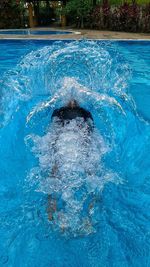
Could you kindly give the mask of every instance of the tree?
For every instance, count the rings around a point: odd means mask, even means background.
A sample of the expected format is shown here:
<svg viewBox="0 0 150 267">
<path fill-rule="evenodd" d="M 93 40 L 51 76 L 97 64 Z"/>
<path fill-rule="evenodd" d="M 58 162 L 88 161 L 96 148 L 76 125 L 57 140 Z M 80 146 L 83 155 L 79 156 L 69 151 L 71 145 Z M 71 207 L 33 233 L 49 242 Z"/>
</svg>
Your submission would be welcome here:
<svg viewBox="0 0 150 267">
<path fill-rule="evenodd" d="M 96 6 L 97 1 L 95 0 L 93 0 L 93 6 Z"/>
<path fill-rule="evenodd" d="M 88 15 L 92 9 L 93 5 L 93 1 L 91 0 L 70 0 L 65 4 L 67 5 L 63 8 L 62 12 L 66 14 L 71 16 L 73 20 L 77 20 L 78 22 L 78 26 L 81 26 L 79 27 L 84 28 L 84 21 L 85 19 Z"/>
<path fill-rule="evenodd" d="M 23 6 L 23 2 L 20 0 L 21 1 L 11 0 L 0 0 L 0 28 L 19 28 L 23 25 L 20 24 L 22 23 L 21 18 L 21 13 Z"/>
</svg>

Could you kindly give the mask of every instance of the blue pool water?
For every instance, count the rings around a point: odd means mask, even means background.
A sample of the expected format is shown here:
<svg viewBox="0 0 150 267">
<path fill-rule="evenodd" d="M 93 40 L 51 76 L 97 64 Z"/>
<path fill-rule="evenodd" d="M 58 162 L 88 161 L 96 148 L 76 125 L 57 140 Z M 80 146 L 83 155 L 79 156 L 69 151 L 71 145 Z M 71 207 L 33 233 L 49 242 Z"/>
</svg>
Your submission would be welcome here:
<svg viewBox="0 0 150 267">
<path fill-rule="evenodd" d="M 57 30 L 59 31 L 42 30 L 38 31 L 40 30 L 30 30 L 26 29 L 28 30 L 0 30 L 0 34 L 5 35 L 5 34 L 8 35 L 13 35 L 11 34 L 16 35 L 44 35 L 59 34 L 69 34 L 72 32 L 68 31 L 61 31 Z"/>
<path fill-rule="evenodd" d="M 0 103 L 0 194 L 1 198 L 0 207 L 0 266 L 27 267 L 33 266 L 46 267 L 66 267 L 70 266 L 101 267 L 150 267 L 150 77 L 150 41 L 140 41 L 79 41 L 12 41 L 2 40 L 0 44 Z M 57 132 L 50 120 L 51 115 L 54 109 L 66 104 L 71 98 L 75 98 L 81 106 L 91 111 L 95 125 L 94 134 L 90 138 L 90 152 L 88 158 L 85 154 L 87 147 L 84 143 L 84 135 L 80 135 L 82 141 L 81 145 L 76 139 L 77 135 L 69 127 L 70 135 L 66 132 L 61 134 L 56 146 L 54 142 Z M 59 208 L 53 221 L 49 221 L 47 211 L 48 195 L 55 192 Z M 62 155 L 64 161 L 59 171 L 62 179 L 50 179 L 51 166 L 54 157 L 58 162 Z M 74 165 L 71 160 L 72 155 L 77 156 Z M 59 153 L 53 154 L 53 144 Z"/>
</svg>

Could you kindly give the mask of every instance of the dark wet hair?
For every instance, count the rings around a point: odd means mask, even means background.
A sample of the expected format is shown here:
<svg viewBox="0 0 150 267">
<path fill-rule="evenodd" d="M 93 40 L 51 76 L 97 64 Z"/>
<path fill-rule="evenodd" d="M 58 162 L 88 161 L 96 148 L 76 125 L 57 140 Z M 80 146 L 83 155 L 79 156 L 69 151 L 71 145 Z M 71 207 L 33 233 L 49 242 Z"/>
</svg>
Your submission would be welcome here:
<svg viewBox="0 0 150 267">
<path fill-rule="evenodd" d="M 52 120 L 55 117 L 57 117 L 62 125 L 63 126 L 65 122 L 65 121 L 69 121 L 73 119 L 79 118 L 83 118 L 84 120 L 88 125 L 90 129 L 90 132 L 93 128 L 93 119 L 91 113 L 83 108 L 82 108 L 79 106 L 78 106 L 77 102 L 73 100 L 75 104 L 75 106 L 71 106 L 70 104 L 64 107 L 62 107 L 59 109 L 54 110 L 53 114 L 52 115 Z M 71 102 L 70 100 L 69 104 Z"/>
</svg>

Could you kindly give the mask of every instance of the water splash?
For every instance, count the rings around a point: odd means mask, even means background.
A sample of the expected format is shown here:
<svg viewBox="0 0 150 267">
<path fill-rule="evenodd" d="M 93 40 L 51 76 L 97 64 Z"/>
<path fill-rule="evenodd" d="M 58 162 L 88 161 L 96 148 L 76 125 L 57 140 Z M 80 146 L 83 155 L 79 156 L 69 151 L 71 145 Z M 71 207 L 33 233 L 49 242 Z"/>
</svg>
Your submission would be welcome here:
<svg viewBox="0 0 150 267">
<path fill-rule="evenodd" d="M 71 54 L 70 58 L 73 62 L 74 76 L 69 77 L 65 59 L 72 46 L 76 46 L 77 51 L 80 50 L 79 58 L 82 57 L 81 45 L 84 50 L 91 46 L 90 42 L 83 41 L 63 44 L 56 42 L 51 46 L 31 53 L 22 59 L 22 63 L 18 65 L 16 69 L 6 74 L 5 85 L 3 81 L 1 94 L 3 98 L 1 110 L 4 115 L 2 122 L 3 127 L 0 133 L 1 142 L 0 146 L 1 158 L 0 164 L 1 176 L 1 214 L 0 218 L 1 230 L 1 243 L 0 264 L 19 266 L 27 265 L 48 266 L 78 266 L 85 265 L 90 266 L 101 265 L 136 266 L 141 265 L 146 267 L 149 260 L 149 249 L 150 245 L 149 230 L 149 219 L 150 169 L 149 165 L 150 135 L 149 124 L 140 119 L 136 111 L 136 107 L 127 91 L 130 71 L 126 63 L 118 54 L 117 50 L 127 58 L 136 73 L 133 73 L 136 84 L 142 82 L 140 88 L 140 96 L 143 96 L 143 86 L 148 86 L 148 82 L 145 78 L 145 62 L 148 52 L 145 45 L 138 42 L 121 42 L 112 44 L 108 42 L 92 42 L 93 49 L 89 48 L 90 58 L 86 68 L 84 59 L 82 66 Z M 63 180 L 55 187 L 56 180 L 49 180 L 52 168 L 52 161 L 51 138 L 56 136 L 56 129 L 51 121 L 51 115 L 54 109 L 66 103 L 72 92 L 79 102 L 81 106 L 89 110 L 93 115 L 95 126 L 94 131 L 90 138 L 91 145 L 81 146 L 87 142 L 80 144 L 77 133 L 73 131 L 74 127 L 70 125 L 72 134 L 67 136 L 63 132 L 57 145 L 62 154 L 64 161 L 75 167 L 79 179 L 75 179 L 75 174 L 68 166 L 59 164 L 61 158 L 57 152 L 53 154 L 58 161 L 60 168 L 64 166 L 68 170 L 67 174 L 61 169 Z M 109 80 L 105 82 L 110 85 L 110 89 L 100 83 L 101 73 L 99 62 L 94 64 L 97 80 L 89 78 L 90 73 L 88 69 L 92 68 L 92 57 L 98 57 L 97 53 L 102 47 L 112 63 L 108 65 Z M 54 215 L 53 221 L 48 222 L 48 215 L 46 209 L 49 200 L 48 194 L 54 190 L 57 198 L 57 211 Z M 51 70 L 53 78 L 49 75 L 49 60 L 53 52 L 63 48 L 67 50 L 65 55 L 59 55 L 58 66 L 56 57 L 55 69 Z M 86 161 L 86 153 L 92 150 L 90 157 L 94 165 L 93 176 L 87 173 L 81 165 L 91 168 Z M 71 156 L 78 155 L 75 166 L 69 157 L 71 145 L 75 146 Z M 29 86 L 22 86 L 19 80 L 23 76 Z M 116 76 L 119 81 L 118 89 L 114 89 L 114 82 Z M 15 79 L 20 89 L 14 93 Z M 62 66 L 59 62 L 63 62 L 64 76 L 60 77 Z M 71 138 L 72 144 L 67 145 L 66 136 Z M 82 69 L 86 69 L 87 73 L 82 80 Z M 61 235 L 60 231 L 67 236 L 67 240 Z M 133 86 L 133 79 L 129 82 L 129 86 Z M 65 176 L 67 183 L 67 190 L 65 190 Z M 123 178 L 123 183 L 119 180 L 118 176 Z M 43 68 L 48 69 L 47 73 L 43 72 Z M 40 79 L 41 73 L 46 76 Z M 138 52 L 137 62 L 134 60 Z M 60 78 L 62 83 L 56 83 Z M 63 141 L 67 146 L 61 146 Z M 25 141 L 28 147 L 23 143 L 26 135 Z M 84 135 L 80 134 L 81 141 Z M 87 234 L 96 233 L 87 237 Z M 141 58 L 143 62 L 140 69 Z M 81 188 L 77 191 L 75 186 Z M 139 53 L 143 47 L 143 52 Z M 78 158 L 83 158 L 79 162 Z M 74 144 L 75 140 L 78 146 Z"/>
<path fill-rule="evenodd" d="M 26 137 L 26 143 L 29 144 L 33 141 L 32 151 L 39 160 L 39 167 L 32 169 L 29 178 L 29 184 L 33 186 L 35 190 L 42 192 L 51 196 L 51 198 L 55 198 L 59 204 L 58 210 L 55 211 L 54 218 L 54 225 L 63 231 L 71 231 L 72 234 L 89 234 L 94 231 L 94 226 L 97 222 L 94 215 L 95 211 L 95 205 L 98 201 L 100 197 L 100 192 L 102 191 L 105 184 L 111 181 L 117 183 L 121 181 L 117 175 L 106 168 L 103 163 L 103 155 L 109 151 L 110 149 L 104 141 L 102 136 L 95 129 L 93 133 L 89 134 L 86 123 L 80 119 L 73 120 L 62 128 L 55 122 L 53 122 L 48 130 L 46 135 L 42 136 L 31 135 Z M 82 124 L 82 130 L 77 126 Z"/>
<path fill-rule="evenodd" d="M 54 213 L 55 220 L 54 227 L 62 231 L 66 230 L 74 235 L 81 234 L 88 234 L 94 232 L 99 219 L 97 217 L 99 206 L 100 196 L 105 184 L 109 182 L 117 183 L 122 182 L 117 172 L 108 166 L 107 159 L 108 155 L 112 156 L 114 162 L 118 156 L 118 147 L 116 150 L 116 144 L 122 144 L 126 130 L 127 120 L 126 112 L 132 108 L 132 103 L 129 95 L 127 95 L 128 80 L 130 75 L 130 69 L 126 63 L 121 60 L 118 61 L 119 54 L 115 51 L 115 57 L 111 55 L 112 47 L 114 55 L 114 46 L 110 43 L 106 43 L 99 44 L 95 42 L 84 41 L 79 43 L 75 42 L 66 43 L 62 42 L 57 42 L 49 47 L 45 47 L 37 51 L 32 52 L 25 57 L 18 66 L 14 75 L 8 76 L 5 83 L 2 103 L 3 125 L 7 124 L 18 110 L 22 102 L 33 103 L 29 107 L 29 111 L 26 120 L 26 136 L 25 141 L 37 159 L 37 165 L 31 169 L 28 178 L 28 191 L 37 191 L 49 195 L 55 195 L 59 206 L 58 210 Z M 94 119 L 95 130 L 91 135 L 85 134 L 86 130 L 76 132 L 78 121 L 73 121 L 62 130 L 51 123 L 51 117 L 53 110 L 66 105 L 68 101 L 73 98 L 76 99 L 80 106 L 91 111 Z M 53 176 L 53 169 L 57 169 L 54 174 Z M 117 129 L 119 124 L 120 130 Z M 5 94 L 7 96 L 4 101 Z"/>
<path fill-rule="evenodd" d="M 116 131 L 115 127 L 114 116 L 117 122 L 126 121 L 126 115 L 123 102 L 130 101 L 126 94 L 127 82 L 127 77 L 129 74 L 129 68 L 125 65 L 121 65 L 118 73 L 118 65 L 114 63 L 110 52 L 103 47 L 91 42 L 84 42 L 79 45 L 76 41 L 65 46 L 59 43 L 55 44 L 52 48 L 47 47 L 35 53 L 31 53 L 25 61 L 28 67 L 31 58 L 36 57 L 33 67 L 36 69 L 42 68 L 42 78 L 40 82 L 49 94 L 49 98 L 41 102 L 34 107 L 27 117 L 27 125 L 29 133 L 26 137 L 25 141 L 32 151 L 39 162 L 39 166 L 32 169 L 28 179 L 31 188 L 49 195 L 54 196 L 59 204 L 58 210 L 54 214 L 55 227 L 62 231 L 66 230 L 74 235 L 79 234 L 89 234 L 95 231 L 95 226 L 98 222 L 96 211 L 99 206 L 100 196 L 105 184 L 109 182 L 118 183 L 122 181 L 117 173 L 107 167 L 105 156 L 115 149 L 115 141 L 123 137 Z M 73 121 L 62 129 L 50 122 L 51 115 L 54 109 L 66 105 L 72 99 L 76 99 L 79 105 L 89 110 L 94 114 L 96 114 L 94 118 L 95 126 L 94 132 L 90 135 L 87 134 L 84 127 L 82 131 L 77 131 L 78 120 Z M 38 128 L 42 129 L 39 134 Z M 112 72 L 112 64 L 114 69 Z M 32 83 L 33 87 L 36 84 Z"/>
<path fill-rule="evenodd" d="M 87 41 L 81 42 L 71 42 L 67 43 L 63 42 L 56 42 L 52 45 L 32 52 L 23 58 L 16 68 L 5 74 L 1 81 L 1 113 L 0 111 L 1 126 L 6 125 L 12 118 L 12 114 L 18 111 L 22 102 L 34 99 L 39 97 L 43 98 L 52 97 L 64 86 L 64 80 L 68 77 L 77 82 L 82 86 L 87 88 L 91 91 L 106 94 L 108 94 L 113 97 L 114 96 L 127 98 L 126 91 L 131 72 L 129 66 L 121 60 L 119 55 L 113 43 L 109 42 L 103 42 L 99 44 L 97 42 Z M 111 56 L 112 47 L 116 52 L 115 58 Z M 119 57 L 120 63 L 117 62 Z"/>
</svg>

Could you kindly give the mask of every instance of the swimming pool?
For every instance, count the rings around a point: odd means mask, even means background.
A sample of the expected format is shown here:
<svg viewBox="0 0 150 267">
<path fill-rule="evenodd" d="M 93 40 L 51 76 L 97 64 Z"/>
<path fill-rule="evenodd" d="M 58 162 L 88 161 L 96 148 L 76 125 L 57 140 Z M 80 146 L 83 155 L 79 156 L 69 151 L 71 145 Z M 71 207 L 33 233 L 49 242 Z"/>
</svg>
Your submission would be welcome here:
<svg viewBox="0 0 150 267">
<path fill-rule="evenodd" d="M 1 99 L 0 122 L 0 193 L 1 197 L 0 210 L 0 232 L 1 236 L 0 247 L 0 266 L 38 266 L 42 267 L 53 266 L 61 267 L 76 266 L 113 266 L 117 267 L 138 266 L 148 267 L 150 263 L 150 172 L 150 107 L 149 102 L 150 94 L 149 90 L 150 82 L 150 41 L 144 41 L 54 41 L 37 41 L 25 40 L 15 41 L 1 40 L 0 45 L 0 55 L 1 63 L 0 67 Z M 78 180 L 82 184 L 80 192 L 76 197 L 68 195 L 68 201 L 71 201 L 71 212 L 66 210 L 66 217 L 71 225 L 65 232 L 61 231 L 60 218 L 53 224 L 47 220 L 47 196 L 53 185 L 47 181 L 51 154 L 49 147 L 51 139 L 51 130 L 50 117 L 54 109 L 64 105 L 71 96 L 78 100 L 81 106 L 91 111 L 95 122 L 96 136 L 92 141 L 92 154 L 96 173 L 87 180 L 77 165 Z M 91 191 L 97 201 L 90 213 L 90 225 L 83 222 L 86 211 L 79 209 L 84 191 L 86 182 L 86 191 L 91 199 Z M 72 190 L 68 173 L 66 177 L 65 190 Z M 62 149 L 62 153 L 68 152 L 68 143 Z M 86 161 L 86 168 L 90 170 L 90 161 Z M 100 139 L 100 150 L 97 152 L 97 143 Z M 57 190 L 58 186 L 52 188 Z M 84 157 L 80 159 L 84 162 Z"/>
<path fill-rule="evenodd" d="M 33 30 L 28 29 L 24 30 L 0 30 L 0 34 L 5 35 L 5 34 L 8 35 L 46 35 L 57 34 L 55 35 L 60 34 L 70 34 L 73 32 L 69 31 L 63 31 L 57 30 L 59 31 L 41 30 Z"/>
</svg>

